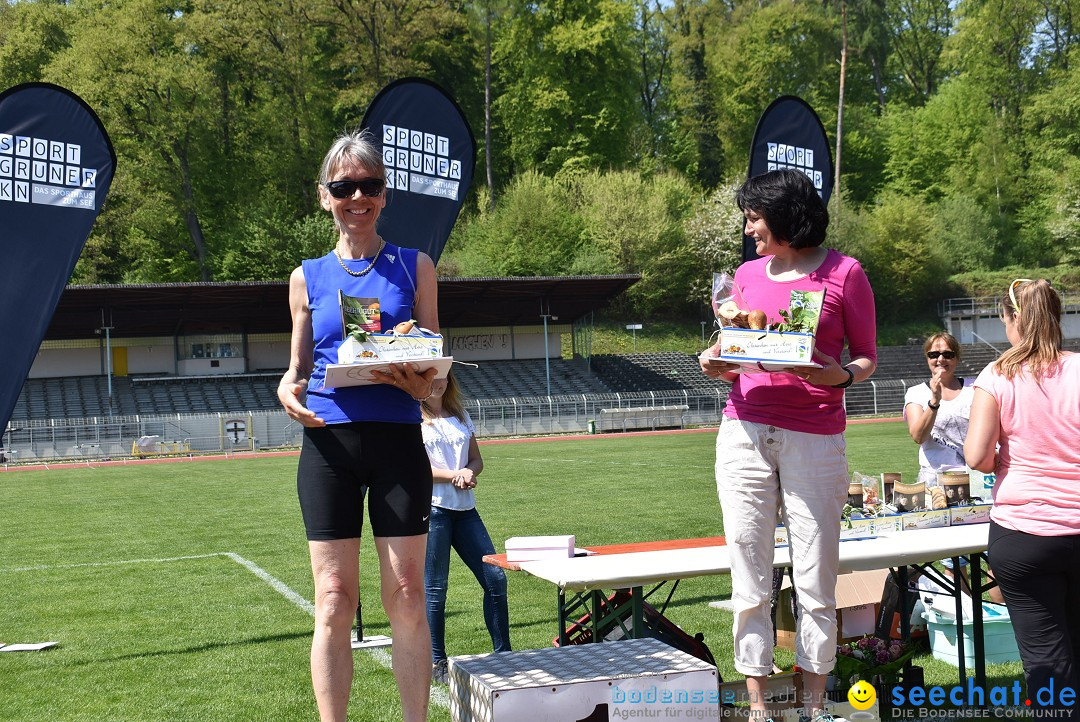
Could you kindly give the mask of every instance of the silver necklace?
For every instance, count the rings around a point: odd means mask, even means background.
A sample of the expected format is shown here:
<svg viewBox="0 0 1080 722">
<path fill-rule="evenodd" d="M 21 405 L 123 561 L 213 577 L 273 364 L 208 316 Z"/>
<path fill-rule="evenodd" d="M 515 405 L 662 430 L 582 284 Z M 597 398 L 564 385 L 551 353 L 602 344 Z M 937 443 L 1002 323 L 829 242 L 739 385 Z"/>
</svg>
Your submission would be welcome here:
<svg viewBox="0 0 1080 722">
<path fill-rule="evenodd" d="M 380 245 L 367 267 L 361 271 L 354 271 L 347 266 L 341 256 L 336 247 L 333 251 L 343 269 L 349 274 L 354 277 L 362 277 L 366 275 L 373 269 L 380 254 L 385 246 L 385 241 L 380 238 Z"/>
</svg>

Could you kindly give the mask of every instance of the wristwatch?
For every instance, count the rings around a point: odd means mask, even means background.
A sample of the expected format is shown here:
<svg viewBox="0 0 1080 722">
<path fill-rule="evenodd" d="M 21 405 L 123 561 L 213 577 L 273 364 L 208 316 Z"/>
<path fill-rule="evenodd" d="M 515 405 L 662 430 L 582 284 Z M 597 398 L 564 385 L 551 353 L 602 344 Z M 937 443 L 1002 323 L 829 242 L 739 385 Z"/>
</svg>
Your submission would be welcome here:
<svg viewBox="0 0 1080 722">
<path fill-rule="evenodd" d="M 849 387 L 853 384 L 855 379 L 854 374 L 849 367 L 845 366 L 844 365 L 843 370 L 847 372 L 848 376 L 847 380 L 839 384 L 831 385 L 835 388 L 845 389 Z"/>
<path fill-rule="evenodd" d="M 932 410 L 938 410 L 940 406 L 940 401 L 936 404 L 934 404 L 929 402 L 927 403 L 927 407 Z"/>
</svg>

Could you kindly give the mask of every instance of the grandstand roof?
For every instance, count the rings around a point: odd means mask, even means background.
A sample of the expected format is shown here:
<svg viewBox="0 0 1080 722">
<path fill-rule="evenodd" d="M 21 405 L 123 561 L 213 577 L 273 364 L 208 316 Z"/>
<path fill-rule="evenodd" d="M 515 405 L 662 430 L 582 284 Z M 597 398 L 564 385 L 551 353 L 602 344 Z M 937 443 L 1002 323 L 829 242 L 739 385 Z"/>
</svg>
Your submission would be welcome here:
<svg viewBox="0 0 1080 722">
<path fill-rule="evenodd" d="M 46 339 L 89 338 L 108 324 L 112 336 L 127 337 L 239 332 L 256 333 L 288 332 L 291 324 L 288 307 L 288 282 L 282 281 L 233 283 L 179 283 L 132 285 L 74 285 L 66 287 L 46 334 Z M 570 323 L 603 306 L 641 278 L 635 275 L 563 277 L 439 278 L 440 325 L 447 328 L 542 324 L 542 312 L 561 323 Z"/>
</svg>

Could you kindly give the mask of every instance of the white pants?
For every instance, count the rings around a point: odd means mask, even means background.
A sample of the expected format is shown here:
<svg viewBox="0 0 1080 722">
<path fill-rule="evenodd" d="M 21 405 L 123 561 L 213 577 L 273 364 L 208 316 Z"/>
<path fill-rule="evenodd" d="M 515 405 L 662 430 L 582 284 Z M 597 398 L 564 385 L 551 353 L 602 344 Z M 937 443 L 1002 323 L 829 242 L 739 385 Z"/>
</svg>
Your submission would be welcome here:
<svg viewBox="0 0 1080 722">
<path fill-rule="evenodd" d="M 770 675 L 773 662 L 773 624 L 770 607 L 774 553 L 774 534 L 779 512 L 788 533 L 799 612 L 796 642 L 796 664 L 810 673 L 827 674 L 835 663 L 837 623 L 835 593 L 839 556 L 840 517 L 847 497 L 848 477 L 844 434 L 817 435 L 725 418 L 718 432 L 715 469 L 718 493 L 722 505 L 724 530 L 731 561 L 735 669 L 747 676 Z"/>
</svg>

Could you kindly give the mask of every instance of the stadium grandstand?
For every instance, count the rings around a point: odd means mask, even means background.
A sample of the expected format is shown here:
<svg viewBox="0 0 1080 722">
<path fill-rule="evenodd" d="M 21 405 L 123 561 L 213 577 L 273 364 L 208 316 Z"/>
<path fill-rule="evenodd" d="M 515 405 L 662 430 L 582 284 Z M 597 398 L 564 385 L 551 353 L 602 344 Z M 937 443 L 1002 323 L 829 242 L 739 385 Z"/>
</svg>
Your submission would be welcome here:
<svg viewBox="0 0 1080 722">
<path fill-rule="evenodd" d="M 71 286 L 64 293 L 0 444 L 3 462 L 115 456 L 141 453 L 215 452 L 296 445 L 301 429 L 279 409 L 275 389 L 288 360 L 289 320 L 286 282 Z M 556 433 L 716 424 L 730 385 L 701 375 L 695 355 L 676 352 L 590 355 L 593 314 L 639 279 L 636 275 L 556 278 L 444 278 L 439 281 L 441 323 L 448 353 L 464 363 L 455 370 L 481 435 Z M 848 390 L 845 401 L 850 415 L 899 414 L 906 388 L 925 379 L 927 371 L 920 338 L 906 345 L 879 348 L 878 369 L 873 378 Z M 975 375 L 1008 345 L 991 300 L 952 299 L 942 305 L 943 323 L 964 343 L 960 375 Z M 1065 324 L 1070 348 L 1080 351 L 1080 299 L 1069 297 Z M 572 339 L 565 354 L 562 339 Z"/>
</svg>

